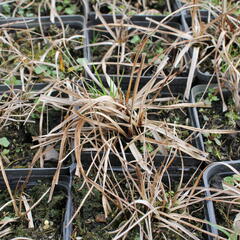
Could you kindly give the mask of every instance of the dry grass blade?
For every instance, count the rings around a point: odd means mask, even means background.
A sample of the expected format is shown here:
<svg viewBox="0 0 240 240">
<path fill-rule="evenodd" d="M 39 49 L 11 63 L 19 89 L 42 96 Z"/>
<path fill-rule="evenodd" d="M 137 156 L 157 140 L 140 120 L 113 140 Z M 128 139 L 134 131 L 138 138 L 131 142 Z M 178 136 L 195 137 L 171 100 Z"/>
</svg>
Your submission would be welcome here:
<svg viewBox="0 0 240 240">
<path fill-rule="evenodd" d="M 20 196 L 22 197 L 22 200 L 25 208 L 27 212 L 28 224 L 28 228 L 34 228 L 34 224 L 33 220 L 32 213 L 30 210 L 30 208 L 29 204 L 25 195 Z"/>
<path fill-rule="evenodd" d="M 27 214 L 37 206 L 42 200 L 49 192 L 51 188 L 50 188 L 48 189 L 47 189 L 45 193 L 43 193 L 41 197 L 27 210 L 26 209 L 26 214 Z"/>
<path fill-rule="evenodd" d="M 3 238 L 5 236 L 10 234 L 11 232 L 12 234 L 12 230 L 10 227 L 5 229 L 1 231 L 0 232 L 0 237 Z"/>
<path fill-rule="evenodd" d="M 22 237 L 18 237 L 10 239 L 11 240 L 34 240 L 32 238 Z"/>
<path fill-rule="evenodd" d="M 7 188 L 8 194 L 9 192 L 10 198 L 11 198 L 15 213 L 16 216 L 19 216 L 19 210 L 17 206 L 16 201 L 12 193 L 11 187 L 10 187 L 8 179 L 3 165 L 1 155 L 0 157 L 0 167 L 1 173 L 3 177 L 5 184 Z"/>
<path fill-rule="evenodd" d="M 197 64 L 199 52 L 199 47 L 194 47 L 193 50 L 193 54 L 190 68 L 188 76 L 186 89 L 184 94 L 184 98 L 189 99 L 190 92 L 194 76 Z"/>
</svg>

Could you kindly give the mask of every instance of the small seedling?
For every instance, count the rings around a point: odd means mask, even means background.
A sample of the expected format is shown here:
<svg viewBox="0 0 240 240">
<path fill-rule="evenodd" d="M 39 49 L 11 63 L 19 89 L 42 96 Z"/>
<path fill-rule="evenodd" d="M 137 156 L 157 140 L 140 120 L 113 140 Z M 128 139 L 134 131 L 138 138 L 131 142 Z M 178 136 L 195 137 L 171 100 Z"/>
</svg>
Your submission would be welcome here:
<svg viewBox="0 0 240 240">
<path fill-rule="evenodd" d="M 230 185 L 231 186 L 235 186 L 239 185 L 240 181 L 240 175 L 238 174 L 233 174 L 233 175 L 225 177 L 224 176 L 223 182 L 223 186 L 224 188 L 224 184 Z"/>
<path fill-rule="evenodd" d="M 5 137 L 1 137 L 3 138 L 0 138 L 0 145 L 6 148 L 10 145 L 10 144 L 9 140 Z"/>
</svg>

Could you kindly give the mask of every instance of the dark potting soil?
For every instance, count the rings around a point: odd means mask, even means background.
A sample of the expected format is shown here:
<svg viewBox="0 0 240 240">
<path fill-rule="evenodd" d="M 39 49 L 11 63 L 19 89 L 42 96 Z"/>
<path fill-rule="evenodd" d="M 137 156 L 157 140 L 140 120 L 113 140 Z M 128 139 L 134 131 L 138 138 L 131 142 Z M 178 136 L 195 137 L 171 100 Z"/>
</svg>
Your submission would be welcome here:
<svg viewBox="0 0 240 240">
<path fill-rule="evenodd" d="M 49 27 L 43 26 L 43 35 L 41 32 L 40 28 L 36 27 L 24 29 L 8 28 L 0 28 L 0 35 L 6 38 L 6 31 L 11 41 L 9 45 L 4 42 L 0 41 L 1 52 L 0 59 L 0 80 L 8 84 L 22 84 L 19 66 L 19 61 L 23 67 L 24 81 L 31 82 L 42 82 L 46 79 L 56 79 L 57 75 L 56 67 L 50 65 L 55 63 L 56 53 L 59 52 L 58 62 L 59 66 L 59 78 L 72 77 L 81 74 L 82 68 L 79 66 L 78 59 L 83 57 L 83 50 L 75 50 L 75 47 L 78 47 L 82 45 L 82 34 L 81 30 L 75 29 L 67 25 L 64 30 L 54 25 L 50 25 Z M 63 37 L 69 38 L 74 35 L 79 35 L 74 40 L 62 42 Z M 30 63 L 30 61 L 37 61 L 38 63 Z M 65 36 L 63 35 L 63 31 L 65 32 Z M 47 64 L 39 63 L 40 62 L 43 62 Z M 41 58 L 45 55 L 44 59 Z"/>
<path fill-rule="evenodd" d="M 233 229 L 233 223 L 236 216 L 240 209 L 239 205 L 235 204 L 230 204 L 219 202 L 214 202 L 214 207 L 217 221 L 217 225 L 219 225 L 218 230 L 220 236 L 225 237 L 226 237 L 226 233 L 225 235 L 223 231 L 221 231 L 221 226 L 227 228 L 231 230 Z M 238 238 L 234 238 L 232 239 L 236 239 Z"/>
<path fill-rule="evenodd" d="M 231 96 L 225 94 L 224 100 L 227 105 L 228 109 L 225 113 L 222 110 L 222 101 L 217 91 L 213 89 L 209 89 L 208 95 L 205 99 L 206 103 L 211 103 L 211 108 L 200 108 L 198 112 L 199 115 L 200 125 L 205 127 L 207 129 L 229 129 L 239 131 L 240 125 L 240 117 L 239 113 L 235 110 L 235 105 Z M 210 155 L 210 158 L 215 161 L 233 160 L 239 159 L 240 153 L 240 133 L 228 134 L 209 134 L 203 134 L 205 149 Z"/>
<path fill-rule="evenodd" d="M 135 30 L 131 33 L 126 31 L 126 33 L 121 41 L 125 43 L 125 45 L 115 46 L 110 56 L 105 59 L 105 54 L 107 54 L 112 46 L 108 44 L 104 45 L 91 47 L 92 62 L 101 62 L 104 57 L 106 62 L 108 62 L 107 67 L 107 74 L 129 75 L 131 74 L 132 68 L 136 53 L 139 51 L 140 47 L 146 36 L 144 35 L 143 31 Z M 140 53 L 137 63 L 140 64 L 141 60 L 141 54 L 144 53 L 146 54 L 145 65 L 142 73 L 146 76 L 152 76 L 156 70 L 159 63 L 164 57 L 167 53 L 169 56 L 168 62 L 164 68 L 164 73 L 169 73 L 171 70 L 177 55 L 179 51 L 179 48 L 169 49 L 170 44 L 174 42 L 174 40 L 166 34 L 164 35 L 158 37 L 160 38 L 150 37 L 149 36 L 143 49 Z M 90 43 L 110 42 L 114 43 L 115 42 L 109 34 L 95 31 L 91 31 L 93 35 Z M 177 71 L 184 66 L 184 60 L 182 59 L 178 67 L 173 70 Z M 96 73 L 100 74 L 104 72 L 99 65 L 96 69 Z M 139 67 L 135 67 L 135 71 L 136 73 Z"/>
<path fill-rule="evenodd" d="M 73 228 L 72 239 L 74 240 L 79 239 L 76 237 L 80 237 L 84 240 L 109 240 L 114 238 L 114 234 L 108 233 L 120 228 L 121 224 L 122 225 L 131 217 L 129 212 L 127 211 L 123 214 L 119 216 L 118 213 L 122 210 L 113 204 L 115 203 L 110 201 L 112 211 L 106 219 L 102 205 L 102 196 L 100 192 L 94 189 L 86 201 L 79 213 L 76 217 L 73 222 Z M 184 239 L 170 230 L 163 228 L 153 216 L 152 224 L 153 238 L 154 240 L 177 239 L 177 240 L 190 239 L 188 236 L 184 235 Z M 75 211 L 78 208 L 81 201 L 84 198 L 90 187 L 84 187 L 80 189 L 82 185 L 82 180 L 75 178 L 73 182 L 73 193 L 74 207 Z M 114 173 L 118 183 L 113 180 L 116 189 L 112 188 L 113 191 L 117 191 L 120 196 L 122 196 L 118 186 L 119 185 L 123 190 L 126 198 L 131 198 L 130 187 L 129 189 L 128 184 L 124 178 L 122 173 Z M 189 213 L 193 216 L 204 220 L 203 204 L 196 204 L 189 209 Z M 128 240 L 139 239 L 140 236 L 138 227 L 134 227 L 128 234 L 126 238 L 124 238 Z M 174 190 L 174 185 L 176 188 L 178 183 L 173 182 L 171 186 L 172 190 L 165 194 L 169 196 L 174 193 L 177 189 Z M 196 234 L 200 239 L 204 239 L 201 233 L 197 232 L 196 230 L 190 229 L 191 232 L 196 232 Z M 134 199 L 141 199 L 138 194 L 138 193 L 134 193 Z M 201 229 L 205 227 L 198 223 L 193 223 Z M 108 176 L 112 176 L 110 172 Z M 131 175 L 135 178 L 137 176 Z M 145 211 L 144 208 L 140 210 Z M 166 206 L 166 212 L 168 211 Z M 94 176 L 91 177 L 94 179 Z"/>
<path fill-rule="evenodd" d="M 30 167 L 34 156 L 38 149 L 39 148 L 31 148 L 39 143 L 37 141 L 33 141 L 33 137 L 39 136 L 39 119 L 37 113 L 33 113 L 31 119 L 30 117 L 31 122 L 25 124 L 22 122 L 10 122 L 5 125 L 0 131 L 0 151 L 2 155 L 3 164 L 5 168 L 26 168 Z M 52 110 L 48 112 L 48 115 L 44 113 L 43 130 L 43 134 L 47 134 L 56 124 L 60 123 L 63 118 L 61 112 Z M 53 157 L 44 162 L 44 167 L 56 167 L 58 160 L 58 155 Z M 54 150 L 56 150 L 59 154 L 59 145 L 53 145 Z M 39 160 L 32 167 L 40 167 Z M 69 164 L 70 159 L 66 159 L 66 161 L 64 161 L 64 165 Z M 46 150 L 45 148 L 42 150 Z"/>
<path fill-rule="evenodd" d="M 15 214 L 12 204 L 9 204 L 6 208 L 1 209 L 0 214 L 0 226 L 3 227 L 1 230 L 6 229 L 10 227 L 11 232 L 6 235 L 1 237 L 1 240 L 7 240 L 18 237 L 27 237 L 32 239 L 45 240 L 47 239 L 60 240 L 62 239 L 61 235 L 62 231 L 66 201 L 66 195 L 64 191 L 59 189 L 55 191 L 52 200 L 48 202 L 49 193 L 42 199 L 38 205 L 31 210 L 32 216 L 33 218 L 34 228 L 28 228 L 28 224 L 29 222 L 25 214 L 14 220 L 17 216 Z M 30 207 L 37 202 L 42 195 L 47 191 L 50 185 L 39 180 L 38 184 L 22 192 L 20 187 L 13 192 L 14 197 L 18 206 L 22 213 L 26 212 L 23 202 L 21 200 L 24 195 L 28 201 Z M 1 207 L 5 204 L 11 200 L 7 191 L 0 189 L 0 205 Z M 4 228 L 2 222 L 11 220 L 12 218 L 13 222 L 9 222 Z"/>
<path fill-rule="evenodd" d="M 201 72 L 209 74 L 213 74 L 217 69 L 215 69 L 216 63 L 216 58 L 219 58 L 219 53 L 215 51 L 217 50 L 212 45 L 212 43 L 207 41 L 206 45 L 202 45 L 200 49 L 200 53 L 199 58 L 201 62 L 201 59 L 205 58 L 205 60 L 201 63 L 199 67 Z M 228 49 L 228 58 L 232 61 L 234 66 L 240 71 L 240 65 L 236 64 L 239 58 L 240 52 L 240 38 L 238 38 L 238 40 L 230 45 Z M 223 59 L 220 65 L 220 69 L 219 69 L 221 73 L 225 73 L 228 69 L 230 65 Z M 212 29 L 207 29 L 209 33 L 215 36 L 217 36 L 222 32 L 215 31 Z M 226 37 L 226 38 L 226 44 L 227 44 L 232 40 Z M 218 51 L 222 50 L 223 49 L 219 48 Z M 207 59 L 205 57 L 208 55 Z M 238 43 L 235 42 L 239 41 L 238 42 Z"/>
<path fill-rule="evenodd" d="M 111 214 L 106 218 L 105 218 L 103 209 L 102 204 L 102 195 L 98 190 L 94 189 L 85 203 L 77 216 L 73 221 L 73 226 L 72 239 L 75 240 L 79 237 L 82 237 L 83 240 L 109 240 L 113 239 L 113 235 L 107 232 L 117 229 L 117 227 L 125 220 L 122 217 L 110 225 L 113 219 L 116 217 L 120 210 L 111 202 L 111 207 L 113 210 Z M 75 178 L 73 182 L 73 194 L 74 210 L 76 210 L 88 191 L 88 187 L 85 187 L 79 190 L 83 183 L 81 179 Z M 138 233 L 135 228 L 129 233 L 126 239 L 130 240 L 131 239 L 135 239 L 139 237 Z M 116 172 L 115 176 L 118 180 L 122 188 L 123 180 L 121 184 L 121 178 L 122 174 L 117 174 Z"/>
<path fill-rule="evenodd" d="M 160 15 L 164 14 L 165 15 L 169 14 L 169 10 L 167 6 L 167 4 L 165 0 L 151 0 L 146 2 L 146 6 L 144 6 L 142 2 L 135 0 L 126 0 L 127 4 L 121 1 L 117 2 L 115 7 L 114 9 L 113 2 L 114 1 L 102 1 L 100 7 L 100 12 L 103 14 L 111 14 L 113 13 L 113 9 L 115 10 L 115 14 L 122 14 L 124 13 L 128 15 L 137 15 L 135 14 L 144 15 Z M 93 6 L 98 2 L 95 0 L 91 0 L 91 8 L 93 11 Z"/>
<path fill-rule="evenodd" d="M 238 219 L 237 221 L 239 222 L 239 217 L 240 207 L 237 200 L 235 199 L 230 203 L 226 203 L 219 201 L 215 201 L 213 202 L 216 220 L 218 226 L 217 228 L 220 236 L 230 239 L 237 239 L 237 236 L 234 236 L 234 234 L 231 234 L 230 237 L 224 233 L 228 231 L 222 231 L 221 228 L 222 226 L 231 230 L 234 230 L 234 220 Z M 224 178 L 221 174 L 215 174 L 210 180 L 210 184 L 212 188 L 220 189 L 220 190 L 224 189 L 228 189 L 230 195 L 231 191 L 234 194 L 233 190 L 230 189 L 235 186 L 235 189 L 239 189 L 238 183 L 239 186 L 239 180 L 239 175 L 237 174 L 226 176 L 226 174 L 224 174 Z M 238 230 L 238 228 L 236 228 L 236 233 Z M 230 198 L 229 201 L 231 201 Z"/>
<path fill-rule="evenodd" d="M 49 16 L 50 14 L 51 7 L 50 3 L 39 0 L 32 0 L 34 1 L 29 0 L 19 1 L 15 0 L 12 2 L 7 2 L 1 5 L 2 9 L 1 14 L 2 14 L 6 17 L 36 17 L 38 16 L 38 12 L 40 9 L 40 16 Z M 59 15 L 76 15 L 78 14 L 83 15 L 83 5 L 82 1 L 78 0 L 65 0 L 61 1 L 56 1 L 56 10 Z"/>
<path fill-rule="evenodd" d="M 213 74 L 214 72 L 214 66 L 213 62 L 214 58 L 214 51 L 212 54 L 211 51 L 214 50 L 212 47 L 206 48 L 208 47 L 204 46 L 203 46 L 201 51 L 200 49 L 200 54 L 199 58 L 201 59 L 205 57 L 207 54 L 211 54 L 210 55 L 209 57 L 205 59 L 206 60 L 202 62 L 199 67 L 200 71 L 207 74 Z"/>
</svg>

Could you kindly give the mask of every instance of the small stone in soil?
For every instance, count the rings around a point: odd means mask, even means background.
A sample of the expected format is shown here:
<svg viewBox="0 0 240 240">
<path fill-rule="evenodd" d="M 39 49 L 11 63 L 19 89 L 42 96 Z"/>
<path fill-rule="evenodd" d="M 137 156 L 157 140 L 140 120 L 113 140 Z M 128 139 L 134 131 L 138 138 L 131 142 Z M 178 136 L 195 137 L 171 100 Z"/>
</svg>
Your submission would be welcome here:
<svg viewBox="0 0 240 240">
<path fill-rule="evenodd" d="M 99 223 L 106 223 L 106 219 L 104 214 L 99 214 L 95 216 L 95 221 Z"/>
</svg>

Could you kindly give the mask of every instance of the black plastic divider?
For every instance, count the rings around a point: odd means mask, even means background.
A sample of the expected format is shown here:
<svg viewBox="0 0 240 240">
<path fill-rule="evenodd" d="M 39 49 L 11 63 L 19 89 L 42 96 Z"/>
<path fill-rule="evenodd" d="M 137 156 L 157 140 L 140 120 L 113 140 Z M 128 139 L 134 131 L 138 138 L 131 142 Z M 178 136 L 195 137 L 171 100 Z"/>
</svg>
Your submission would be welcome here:
<svg viewBox="0 0 240 240">
<path fill-rule="evenodd" d="M 174 79 L 170 81 L 168 85 L 167 85 L 161 90 L 163 94 L 168 94 L 172 93 L 176 95 L 176 94 L 180 94 L 180 95 L 184 94 L 184 92 L 186 88 L 187 82 L 187 78 L 183 77 L 175 77 Z M 128 75 L 122 75 L 120 76 L 116 75 L 110 75 L 111 79 L 113 80 L 115 84 L 119 83 L 122 90 L 127 90 L 129 84 L 130 76 Z M 153 77 L 146 76 L 142 76 L 139 83 L 139 89 L 140 89 L 146 85 L 150 80 Z M 103 74 L 99 74 L 101 75 L 96 76 L 100 78 L 102 82 L 104 87 L 108 87 L 108 85 L 105 77 Z M 156 83 L 164 79 L 162 78 L 160 78 L 160 77 L 156 79 Z M 135 81 L 137 77 L 135 75 L 133 78 L 133 82 Z"/>
<path fill-rule="evenodd" d="M 203 85 L 198 85 L 193 87 L 191 91 L 190 100 L 190 102 L 195 103 L 196 101 L 196 97 L 200 94 L 204 92 L 207 86 L 208 85 Z M 193 118 L 193 123 L 194 127 L 198 128 L 202 128 L 201 127 L 199 119 L 198 112 L 197 108 L 192 108 L 191 110 L 192 120 Z M 203 138 L 202 134 L 199 133 L 198 135 L 197 142 L 197 147 L 202 150 L 205 151 L 203 140 Z"/>
<path fill-rule="evenodd" d="M 169 173 L 170 173 L 175 176 L 180 176 L 180 175 L 182 171 L 187 173 L 189 172 L 193 173 L 197 169 L 197 165 L 200 161 L 197 160 L 190 157 L 183 156 L 182 158 L 178 156 L 174 157 L 174 161 L 169 168 Z M 109 159 L 110 157 L 110 163 L 111 167 L 107 168 L 110 170 L 111 169 L 114 171 L 120 172 L 124 171 L 122 167 L 121 163 L 118 157 L 110 152 Z M 87 169 L 90 165 L 96 153 L 97 152 L 91 151 L 87 152 L 82 152 L 81 155 L 82 163 L 84 168 Z M 168 156 L 164 156 L 159 154 L 157 154 L 155 158 L 153 159 L 155 167 L 161 167 L 164 162 L 168 159 Z M 134 157 L 131 153 L 127 152 L 125 155 L 128 162 L 136 162 L 135 158 Z M 103 152 L 102 152 L 97 155 L 101 158 L 104 154 Z"/>
<path fill-rule="evenodd" d="M 202 72 L 199 66 L 196 68 L 195 75 L 198 79 L 197 84 L 208 84 L 210 80 L 212 84 L 217 82 L 217 80 L 216 76 L 207 72 Z M 182 15 L 182 23 L 184 31 L 185 32 L 189 32 L 191 29 L 192 22 L 192 18 L 190 16 L 186 15 Z M 212 18 L 207 11 L 201 12 L 201 16 L 200 14 L 201 19 L 203 22 L 208 23 Z M 193 51 L 191 47 L 189 51 L 190 58 L 192 57 Z"/>
<path fill-rule="evenodd" d="M 112 38 L 112 37 L 107 31 L 107 30 L 102 23 L 100 19 L 96 19 L 88 21 L 86 28 L 88 43 L 91 44 L 91 42 L 94 36 L 94 33 L 100 33 L 107 37 Z M 149 27 L 156 28 L 157 24 L 147 20 L 143 21 L 140 21 L 132 20 L 131 23 L 138 26 L 145 27 Z M 181 19 L 179 18 L 172 22 L 168 22 L 167 25 L 173 28 L 175 28 L 179 30 L 183 30 L 183 28 L 181 24 Z M 176 39 L 176 37 L 170 34 L 167 34 L 168 29 L 167 31 L 164 27 L 159 27 L 159 30 L 162 30 L 167 32 L 161 33 L 155 33 L 161 37 L 168 37 L 174 39 Z M 104 20 L 108 23 L 114 23 L 114 19 L 113 19 L 112 15 L 104 16 Z M 187 52 L 184 56 L 184 60 L 187 66 L 190 62 L 190 58 L 188 53 Z M 92 60 L 92 54 L 91 47 L 88 47 L 88 61 L 91 62 Z M 183 72 L 179 74 L 182 78 L 188 75 L 188 73 L 189 69 L 187 67 L 186 71 Z M 128 24 L 127 23 L 129 22 L 121 18 L 121 22 Z M 132 31 L 136 30 L 132 27 Z M 130 27 L 128 31 L 131 31 Z M 113 75 L 112 73 L 111 76 Z M 143 76 L 146 77 L 148 76 Z"/>
<path fill-rule="evenodd" d="M 193 103 L 195 103 L 198 95 L 202 95 L 206 90 L 208 88 L 218 88 L 220 87 L 216 84 L 211 84 L 207 85 L 203 84 L 199 84 L 201 85 L 194 86 L 191 91 L 190 101 Z M 192 108 L 191 111 L 191 115 L 194 117 L 192 118 L 194 121 L 194 127 L 198 128 L 202 128 L 202 126 L 200 122 L 197 108 Z M 197 143 L 197 147 L 202 150 L 205 151 L 204 143 L 202 134 L 200 133 L 198 134 Z M 226 96 L 230 92 L 225 88 L 221 90 L 223 90 L 223 95 Z"/>
<path fill-rule="evenodd" d="M 0 87 L 0 96 L 5 92 L 17 91 L 19 90 L 23 91 L 23 86 L 21 85 L 5 85 L 1 84 Z M 46 83 L 37 83 L 33 84 L 25 86 L 26 87 L 25 91 L 37 91 L 41 92 L 42 91 L 46 88 L 48 88 L 48 84 Z"/>
<path fill-rule="evenodd" d="M 136 15 L 129 16 L 130 19 L 134 21 L 145 21 L 147 17 L 148 18 L 151 18 L 155 20 L 160 21 L 167 17 L 167 15 L 140 15 L 136 14 Z M 90 11 L 86 15 L 90 21 L 96 19 L 97 17 L 91 5 L 90 0 L 88 0 L 88 7 L 84 8 L 89 10 L 87 11 Z M 170 2 L 172 10 L 173 11 L 177 10 L 179 5 L 180 5 L 178 1 L 179 0 L 170 0 Z M 181 15 L 180 13 L 177 13 L 167 19 L 165 20 L 170 21 L 177 21 L 179 20 Z M 102 16 L 105 17 L 112 17 L 113 15 L 114 14 L 104 14 L 103 12 Z M 114 16 L 117 18 L 123 18 L 123 15 L 119 14 L 115 14 Z"/>
<path fill-rule="evenodd" d="M 224 177 L 233 175 L 234 171 L 230 168 L 232 167 L 238 171 L 240 171 L 240 160 L 235 160 L 237 161 L 227 161 L 216 163 L 211 164 L 205 171 L 203 175 L 203 178 L 204 186 L 206 189 L 205 193 L 207 197 L 211 198 L 211 193 L 209 189 L 209 188 L 214 187 L 220 187 L 219 184 L 219 180 L 224 178 Z M 205 205 L 206 209 L 206 213 L 207 219 L 211 224 L 208 225 L 208 230 L 217 235 L 219 234 L 218 229 L 214 226 L 216 226 L 217 222 L 214 206 L 213 201 L 209 200 L 206 200 Z M 210 240 L 214 240 L 214 238 L 209 236 L 208 239 Z M 229 166 L 226 165 L 231 165 Z"/>
<path fill-rule="evenodd" d="M 43 169 L 39 168 L 37 169 L 13 169 L 5 170 L 8 180 L 10 186 L 13 191 L 15 187 L 25 186 L 25 183 L 27 188 L 30 188 L 36 185 L 38 182 L 40 180 L 51 183 L 53 176 L 56 171 L 56 168 Z M 71 240 L 72 224 L 68 224 L 73 214 L 72 195 L 71 191 L 72 177 L 71 173 L 73 168 L 71 167 L 61 169 L 58 184 L 56 185 L 56 189 L 58 188 L 64 190 L 66 193 L 67 200 L 65 209 L 66 208 L 64 216 L 64 221 L 61 223 L 62 227 L 62 240 Z M 4 180 L 2 174 L 0 174 L 0 185 L 2 189 L 6 188 Z"/>
</svg>

